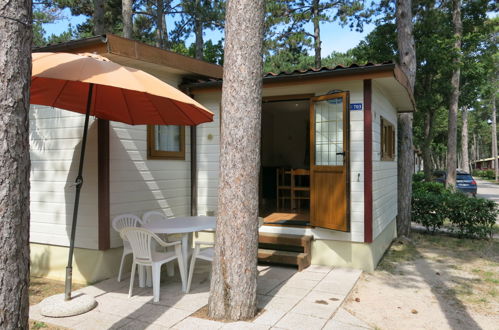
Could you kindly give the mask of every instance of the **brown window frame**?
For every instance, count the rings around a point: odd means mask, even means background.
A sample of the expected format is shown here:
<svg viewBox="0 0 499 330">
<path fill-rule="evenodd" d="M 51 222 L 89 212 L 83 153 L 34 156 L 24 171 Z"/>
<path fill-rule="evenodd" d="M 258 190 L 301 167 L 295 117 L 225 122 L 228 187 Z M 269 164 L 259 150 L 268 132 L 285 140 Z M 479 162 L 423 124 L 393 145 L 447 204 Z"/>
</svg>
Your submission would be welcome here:
<svg viewBox="0 0 499 330">
<path fill-rule="evenodd" d="M 180 126 L 180 137 L 179 141 L 180 145 L 179 151 L 164 151 L 156 149 L 154 135 L 155 137 L 155 129 L 157 125 L 147 125 L 147 149 L 148 159 L 155 160 L 185 160 L 185 126 Z"/>
<path fill-rule="evenodd" d="M 394 161 L 396 156 L 395 141 L 396 143 L 395 136 L 395 126 L 389 121 L 382 117 L 381 116 L 380 123 L 380 150 L 381 158 L 380 156 L 381 161 Z"/>
</svg>

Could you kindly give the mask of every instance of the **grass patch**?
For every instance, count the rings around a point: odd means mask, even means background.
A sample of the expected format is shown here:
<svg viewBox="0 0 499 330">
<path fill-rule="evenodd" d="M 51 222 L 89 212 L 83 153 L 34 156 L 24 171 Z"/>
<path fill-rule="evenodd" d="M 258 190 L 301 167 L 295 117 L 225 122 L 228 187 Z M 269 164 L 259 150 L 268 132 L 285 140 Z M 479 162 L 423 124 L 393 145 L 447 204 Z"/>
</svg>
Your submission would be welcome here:
<svg viewBox="0 0 499 330">
<path fill-rule="evenodd" d="M 386 271 L 393 274 L 396 273 L 396 268 L 399 263 L 405 262 L 413 260 L 418 257 L 418 253 L 414 243 L 409 240 L 405 239 L 399 239 L 394 241 L 391 246 L 387 251 L 378 266 L 378 270 Z"/>
<path fill-rule="evenodd" d="M 33 275 L 30 279 L 29 294 L 29 304 L 33 305 L 37 304 L 47 297 L 57 294 L 63 293 L 65 287 L 63 281 L 59 281 L 38 277 L 33 277 Z M 29 329 L 37 330 L 41 329 L 46 330 L 63 330 L 67 328 L 55 326 L 34 320 L 29 320 Z M 76 290 L 84 286 L 82 285 L 73 283 L 72 288 Z"/>
<path fill-rule="evenodd" d="M 38 277 L 33 277 L 33 275 L 30 279 L 29 294 L 29 302 L 31 306 L 38 303 L 47 297 L 57 294 L 63 293 L 65 287 L 63 281 L 59 281 Z M 84 286 L 83 285 L 75 284 L 73 282 L 72 289 L 76 290 Z"/>
</svg>

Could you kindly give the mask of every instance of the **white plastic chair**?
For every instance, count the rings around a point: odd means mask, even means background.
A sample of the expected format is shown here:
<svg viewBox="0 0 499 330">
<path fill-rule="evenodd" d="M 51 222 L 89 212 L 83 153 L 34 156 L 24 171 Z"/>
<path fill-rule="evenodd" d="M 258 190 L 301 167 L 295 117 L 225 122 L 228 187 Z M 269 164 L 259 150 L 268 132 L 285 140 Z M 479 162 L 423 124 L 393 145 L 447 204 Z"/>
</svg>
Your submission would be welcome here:
<svg viewBox="0 0 499 330">
<path fill-rule="evenodd" d="M 129 241 L 133 251 L 133 263 L 130 281 L 129 298 L 132 296 L 136 266 L 148 266 L 152 267 L 152 274 L 154 302 L 158 302 L 160 294 L 160 286 L 161 266 L 164 264 L 176 259 L 178 261 L 182 284 L 185 284 L 185 278 L 182 254 L 181 251 L 181 242 L 177 242 L 167 243 L 162 240 L 155 234 L 148 230 L 141 228 L 123 228 L 120 233 L 121 237 Z M 158 252 L 152 245 L 153 241 L 164 247 L 174 246 L 175 252 Z"/>
<path fill-rule="evenodd" d="M 113 229 L 119 233 L 123 228 L 130 227 L 139 227 L 142 223 L 141 219 L 137 216 L 132 214 L 124 214 L 115 217 L 112 221 L 112 225 Z M 123 239 L 123 254 L 121 260 L 119 272 L 117 281 L 120 282 L 122 274 L 125 257 L 130 254 L 132 254 L 132 249 L 129 243 L 126 239 Z"/>
<path fill-rule="evenodd" d="M 210 242 L 196 241 L 195 246 L 191 259 L 189 270 L 188 280 L 187 284 L 186 293 L 189 293 L 193 275 L 195 266 L 196 259 L 200 259 L 205 260 L 211 262 L 213 261 L 214 253 L 214 242 Z M 258 216 L 259 226 L 260 228 L 263 224 L 263 218 Z M 201 250 L 201 246 L 205 246 L 207 247 Z"/>
<path fill-rule="evenodd" d="M 146 224 L 152 221 L 157 219 L 162 220 L 167 220 L 168 218 L 164 213 L 157 211 L 147 211 L 149 212 L 145 212 L 142 217 L 142 223 Z"/>
</svg>

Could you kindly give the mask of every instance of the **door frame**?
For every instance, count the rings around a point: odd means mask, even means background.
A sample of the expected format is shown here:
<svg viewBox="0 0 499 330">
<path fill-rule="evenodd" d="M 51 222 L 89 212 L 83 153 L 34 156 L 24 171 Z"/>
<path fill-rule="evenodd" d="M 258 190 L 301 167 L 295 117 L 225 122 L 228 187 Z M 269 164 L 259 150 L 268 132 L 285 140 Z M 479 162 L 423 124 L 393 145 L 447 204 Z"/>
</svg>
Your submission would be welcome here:
<svg viewBox="0 0 499 330">
<path fill-rule="evenodd" d="M 263 105 L 266 103 L 276 102 L 295 101 L 306 101 L 310 102 L 311 99 L 317 95 L 310 93 L 305 93 L 303 94 L 292 94 L 269 96 L 262 97 L 262 120 L 263 118 Z M 262 135 L 263 125 L 261 125 L 260 130 L 260 167 L 258 183 L 259 185 L 258 189 L 259 191 L 259 205 L 262 201 L 262 186 L 263 182 L 262 181 L 262 168 L 261 164 L 262 152 Z M 264 224 L 267 226 L 294 227 L 292 225 L 274 224 Z M 297 228 L 312 228 L 311 224 L 306 226 L 300 226 Z M 309 135 L 309 142 L 310 140 L 310 133 Z"/>
<path fill-rule="evenodd" d="M 310 117 L 310 135 L 309 139 L 310 143 L 310 169 L 311 173 L 310 186 L 311 191 L 310 198 L 310 223 L 312 224 L 314 213 L 312 209 L 314 203 L 315 193 L 313 185 L 313 180 L 312 178 L 313 172 L 312 168 L 315 161 L 315 118 L 314 116 L 315 102 L 317 102 L 339 97 L 343 98 L 343 136 L 345 149 L 344 162 L 346 180 L 345 184 L 346 204 L 346 226 L 345 231 L 341 230 L 315 226 L 312 227 L 326 228 L 324 229 L 346 232 L 350 232 L 351 226 L 351 189 L 350 156 L 350 91 L 339 91 L 334 93 L 317 96 L 310 98 L 310 109 L 309 113 Z"/>
</svg>

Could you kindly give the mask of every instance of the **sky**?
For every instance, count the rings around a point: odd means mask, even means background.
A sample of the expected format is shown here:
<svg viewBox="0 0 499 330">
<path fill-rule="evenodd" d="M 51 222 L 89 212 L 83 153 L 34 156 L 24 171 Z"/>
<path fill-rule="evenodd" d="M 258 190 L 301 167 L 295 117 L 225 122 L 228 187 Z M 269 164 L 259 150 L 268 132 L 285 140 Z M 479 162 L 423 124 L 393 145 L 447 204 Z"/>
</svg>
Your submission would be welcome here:
<svg viewBox="0 0 499 330">
<path fill-rule="evenodd" d="M 356 46 L 370 32 L 376 27 L 372 24 L 365 25 L 362 33 L 350 30 L 348 27 L 342 27 L 336 22 L 330 23 L 322 23 L 321 26 L 322 53 L 322 57 L 326 57 L 334 51 L 340 52 L 344 52 Z M 47 36 L 53 34 L 57 35 L 67 31 L 70 25 L 75 26 L 82 23 L 86 20 L 86 16 L 72 16 L 67 8 L 63 13 L 65 18 L 53 23 L 43 25 Z M 215 42 L 219 40 L 223 35 L 219 32 L 206 31 L 205 41 L 211 39 Z M 186 44 L 188 45 L 194 41 L 194 37 L 192 36 L 186 40 Z M 312 54 L 313 50 L 308 52 Z"/>
</svg>

